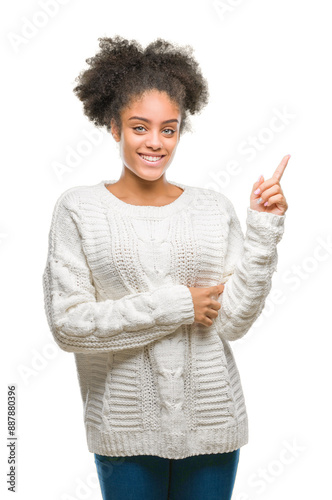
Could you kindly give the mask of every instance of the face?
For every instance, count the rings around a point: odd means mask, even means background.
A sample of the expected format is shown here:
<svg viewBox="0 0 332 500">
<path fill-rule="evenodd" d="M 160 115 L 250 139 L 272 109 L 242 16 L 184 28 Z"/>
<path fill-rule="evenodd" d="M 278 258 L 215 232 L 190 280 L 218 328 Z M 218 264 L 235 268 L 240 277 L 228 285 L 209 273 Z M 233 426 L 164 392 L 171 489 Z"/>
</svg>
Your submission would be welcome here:
<svg viewBox="0 0 332 500">
<path fill-rule="evenodd" d="M 123 109 L 121 115 L 122 126 L 121 137 L 116 129 L 113 119 L 111 123 L 113 136 L 116 141 L 120 143 L 120 153 L 124 166 L 143 179 L 154 180 L 162 176 L 171 163 L 179 141 L 179 130 L 181 118 L 178 106 L 170 100 L 167 93 L 151 90 L 142 97 L 133 101 L 129 106 Z"/>
</svg>

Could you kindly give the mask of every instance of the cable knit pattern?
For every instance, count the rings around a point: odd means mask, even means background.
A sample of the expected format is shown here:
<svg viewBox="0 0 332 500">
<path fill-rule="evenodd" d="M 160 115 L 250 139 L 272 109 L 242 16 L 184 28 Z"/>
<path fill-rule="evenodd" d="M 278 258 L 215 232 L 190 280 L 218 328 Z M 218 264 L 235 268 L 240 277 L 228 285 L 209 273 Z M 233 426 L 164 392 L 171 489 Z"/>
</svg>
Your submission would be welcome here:
<svg viewBox="0 0 332 500">
<path fill-rule="evenodd" d="M 110 456 L 151 455 L 176 459 L 201 454 L 230 452 L 248 443 L 248 420 L 240 377 L 229 341 L 239 339 L 248 331 L 263 309 L 277 263 L 277 245 L 283 234 L 285 217 L 247 209 L 247 230 L 245 238 L 231 201 L 225 196 L 212 190 L 173 183 L 184 191 L 174 202 L 163 206 L 137 206 L 123 202 L 107 190 L 106 185 L 117 181 L 105 179 L 96 185 L 75 187 L 63 192 L 56 202 L 52 217 L 46 266 L 42 277 L 47 321 L 56 343 L 65 351 L 74 353 L 82 401 L 88 448 L 90 452 Z M 206 327 L 194 321 L 194 307 L 189 287 L 209 287 L 221 283 L 225 284 L 224 291 L 219 297 L 221 308 L 211 327 Z"/>
</svg>

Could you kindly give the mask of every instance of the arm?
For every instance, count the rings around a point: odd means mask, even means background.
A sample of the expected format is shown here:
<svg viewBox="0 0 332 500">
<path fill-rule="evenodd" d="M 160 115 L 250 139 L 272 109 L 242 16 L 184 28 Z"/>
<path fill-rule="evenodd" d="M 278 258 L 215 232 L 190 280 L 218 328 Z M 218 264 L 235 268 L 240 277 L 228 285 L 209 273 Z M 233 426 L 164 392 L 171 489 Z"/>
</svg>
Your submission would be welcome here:
<svg viewBox="0 0 332 500">
<path fill-rule="evenodd" d="M 277 267 L 278 259 L 276 245 L 281 239 L 284 229 L 285 216 L 260 212 L 247 207 L 247 230 L 245 239 L 233 206 L 229 199 L 224 196 L 224 202 L 230 217 L 229 224 L 228 244 L 224 266 L 224 290 L 218 299 L 221 305 L 216 323 L 220 337 L 230 341 L 237 340 L 246 334 L 263 309 L 272 285 L 272 276 Z"/>
<path fill-rule="evenodd" d="M 79 353 L 117 351 L 141 347 L 172 333 L 183 324 L 190 324 L 194 322 L 194 306 L 189 288 L 184 285 L 162 286 L 150 292 L 134 293 L 117 300 L 96 301 L 96 291 L 93 284 L 92 274 L 83 251 L 76 212 L 70 209 L 70 197 L 61 196 L 57 202 L 54 209 L 49 237 L 49 245 L 47 261 L 43 276 L 44 306 L 49 326 L 56 342 L 63 351 Z"/>
</svg>

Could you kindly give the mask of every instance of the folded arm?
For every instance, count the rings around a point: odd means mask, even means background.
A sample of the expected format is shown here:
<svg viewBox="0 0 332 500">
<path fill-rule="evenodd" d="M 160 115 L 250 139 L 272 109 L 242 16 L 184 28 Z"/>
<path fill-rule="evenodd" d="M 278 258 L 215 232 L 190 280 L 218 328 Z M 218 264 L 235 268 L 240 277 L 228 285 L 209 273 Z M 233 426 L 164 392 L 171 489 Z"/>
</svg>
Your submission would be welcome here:
<svg viewBox="0 0 332 500">
<path fill-rule="evenodd" d="M 194 306 L 189 288 L 184 285 L 162 286 L 150 292 L 134 293 L 117 300 L 97 301 L 92 275 L 83 250 L 79 229 L 77 215 L 69 206 L 68 197 L 60 197 L 54 209 L 49 237 L 49 245 L 46 266 L 42 277 L 44 296 L 44 305 L 48 323 L 56 343 L 65 351 L 78 353 L 116 351 L 141 347 L 164 336 L 173 332 L 183 324 L 190 324 L 194 322 Z"/>
</svg>

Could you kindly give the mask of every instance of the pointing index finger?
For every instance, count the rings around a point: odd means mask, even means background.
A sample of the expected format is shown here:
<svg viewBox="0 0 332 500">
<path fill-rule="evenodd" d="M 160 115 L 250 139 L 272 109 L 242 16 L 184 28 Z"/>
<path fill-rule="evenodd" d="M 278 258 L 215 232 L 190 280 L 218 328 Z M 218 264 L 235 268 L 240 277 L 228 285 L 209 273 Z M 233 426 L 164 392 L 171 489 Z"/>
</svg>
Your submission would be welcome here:
<svg viewBox="0 0 332 500">
<path fill-rule="evenodd" d="M 272 177 L 273 177 L 279 180 L 279 182 L 281 178 L 288 163 L 290 156 L 291 155 L 286 155 L 282 160 L 275 171 Z"/>
</svg>

